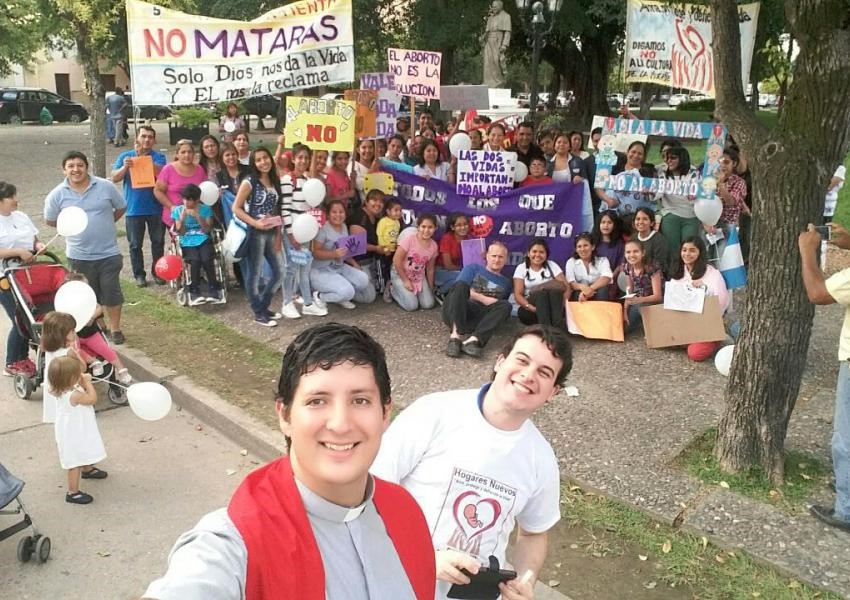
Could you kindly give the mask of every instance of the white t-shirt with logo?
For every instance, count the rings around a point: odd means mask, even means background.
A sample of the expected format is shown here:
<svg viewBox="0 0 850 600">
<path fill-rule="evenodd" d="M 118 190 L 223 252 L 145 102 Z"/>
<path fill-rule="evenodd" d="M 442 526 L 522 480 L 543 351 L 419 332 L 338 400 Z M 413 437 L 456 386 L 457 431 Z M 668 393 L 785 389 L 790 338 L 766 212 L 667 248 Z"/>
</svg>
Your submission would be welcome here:
<svg viewBox="0 0 850 600">
<path fill-rule="evenodd" d="M 423 396 L 399 414 L 383 437 L 380 450 L 371 470 L 374 475 L 401 485 L 411 493 L 425 514 L 435 549 L 451 548 L 472 554 L 486 564 L 491 554 L 503 565 L 510 535 L 517 524 L 529 533 L 546 533 L 559 519 L 560 476 L 556 457 L 550 445 L 529 419 L 517 431 L 505 431 L 490 425 L 481 412 L 478 402 L 479 389 L 449 391 Z M 451 585 L 439 581 L 436 598 L 445 598 Z"/>
<path fill-rule="evenodd" d="M 525 262 L 519 264 L 516 268 L 513 277 L 515 279 L 520 279 L 524 281 L 525 291 L 526 295 L 530 294 L 536 287 L 554 279 L 563 273 L 559 265 L 554 261 L 548 260 L 542 269 L 535 270 L 526 266 Z"/>
</svg>

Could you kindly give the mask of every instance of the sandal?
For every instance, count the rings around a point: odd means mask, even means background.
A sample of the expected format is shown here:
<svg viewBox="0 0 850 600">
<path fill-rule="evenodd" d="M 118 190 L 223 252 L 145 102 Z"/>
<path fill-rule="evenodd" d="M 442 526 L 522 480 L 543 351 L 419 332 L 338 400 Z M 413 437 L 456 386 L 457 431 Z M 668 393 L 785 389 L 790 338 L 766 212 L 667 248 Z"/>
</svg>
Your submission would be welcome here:
<svg viewBox="0 0 850 600">
<path fill-rule="evenodd" d="M 107 478 L 108 474 L 107 472 L 96 467 L 92 467 L 92 469 L 87 471 L 82 471 L 81 477 L 84 479 L 103 479 Z"/>
</svg>

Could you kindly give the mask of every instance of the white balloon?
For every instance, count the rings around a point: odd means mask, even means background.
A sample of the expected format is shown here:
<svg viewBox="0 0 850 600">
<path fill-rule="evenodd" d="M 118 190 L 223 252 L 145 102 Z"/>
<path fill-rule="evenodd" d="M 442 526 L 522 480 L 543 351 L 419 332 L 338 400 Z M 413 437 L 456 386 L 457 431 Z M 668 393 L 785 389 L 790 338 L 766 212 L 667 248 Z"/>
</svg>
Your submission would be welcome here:
<svg viewBox="0 0 850 600">
<path fill-rule="evenodd" d="M 397 244 L 402 243 L 408 236 L 415 235 L 417 231 L 417 227 L 413 226 L 409 226 L 402 229 L 397 238 Z"/>
<path fill-rule="evenodd" d="M 700 199 L 695 203 L 694 208 L 695 215 L 703 224 L 711 226 L 716 225 L 721 215 L 723 207 L 722 202 L 718 199 L 709 200 L 705 199 Z"/>
<path fill-rule="evenodd" d="M 518 183 L 526 179 L 528 175 L 528 169 L 526 165 L 522 161 L 517 161 L 515 169 L 514 181 Z"/>
<path fill-rule="evenodd" d="M 317 220 L 310 214 L 300 214 L 293 220 L 292 227 L 292 232 L 293 236 L 297 242 L 303 244 L 309 242 L 315 238 L 319 230 L 319 225 Z"/>
<path fill-rule="evenodd" d="M 79 331 L 91 320 L 95 313 L 97 305 L 97 301 L 94 291 L 87 283 L 80 281 L 70 281 L 63 284 L 57 291 L 54 300 L 54 309 L 59 312 L 67 313 L 74 317 L 76 324 L 75 330 Z"/>
<path fill-rule="evenodd" d="M 455 133 L 450 139 L 449 144 L 449 148 L 452 155 L 453 156 L 457 157 L 461 151 L 467 151 L 471 149 L 471 140 L 466 133 Z"/>
<path fill-rule="evenodd" d="M 302 191 L 305 202 L 310 206 L 314 208 L 318 207 L 324 200 L 326 195 L 326 188 L 324 183 L 319 178 L 312 178 L 305 181 L 302 188 Z"/>
<path fill-rule="evenodd" d="M 126 393 L 130 407 L 135 414 L 143 420 L 154 421 L 164 418 L 170 411 L 172 404 L 171 394 L 163 385 L 153 382 L 141 382 L 130 385 Z"/>
<path fill-rule="evenodd" d="M 81 234 L 86 228 L 88 224 L 88 216 L 82 208 L 75 206 L 70 206 L 61 210 L 57 218 L 56 228 L 58 233 L 64 237 L 71 237 Z"/>
<path fill-rule="evenodd" d="M 627 292 L 628 280 L 628 276 L 624 272 L 620 272 L 618 276 L 617 281 L 618 288 L 625 293 Z"/>
<path fill-rule="evenodd" d="M 227 133 L 231 133 L 235 131 L 236 127 L 234 122 L 229 120 L 224 123 L 223 128 Z"/>
<path fill-rule="evenodd" d="M 717 369 L 721 374 L 728 377 L 730 371 L 735 345 L 727 345 L 722 348 L 716 353 L 714 362 Z"/>
<path fill-rule="evenodd" d="M 211 181 L 204 181 L 199 186 L 201 192 L 201 196 L 200 198 L 201 202 L 208 206 L 214 205 L 217 201 L 219 197 L 220 191 L 219 187 Z"/>
</svg>

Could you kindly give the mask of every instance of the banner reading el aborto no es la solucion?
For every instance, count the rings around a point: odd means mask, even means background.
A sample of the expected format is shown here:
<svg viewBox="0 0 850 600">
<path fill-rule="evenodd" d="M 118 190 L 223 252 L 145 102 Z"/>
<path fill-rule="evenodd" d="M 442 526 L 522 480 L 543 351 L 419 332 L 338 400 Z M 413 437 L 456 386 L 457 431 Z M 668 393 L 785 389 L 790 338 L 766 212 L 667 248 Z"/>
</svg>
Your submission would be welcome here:
<svg viewBox="0 0 850 600">
<path fill-rule="evenodd" d="M 137 0 L 126 0 L 130 73 L 134 86 L 134 103 L 138 105 L 180 105 L 218 102 L 352 81 L 354 77 L 354 57 L 351 0 L 304 0 L 279 7 L 249 22 L 235 21 L 187 14 Z"/>
</svg>

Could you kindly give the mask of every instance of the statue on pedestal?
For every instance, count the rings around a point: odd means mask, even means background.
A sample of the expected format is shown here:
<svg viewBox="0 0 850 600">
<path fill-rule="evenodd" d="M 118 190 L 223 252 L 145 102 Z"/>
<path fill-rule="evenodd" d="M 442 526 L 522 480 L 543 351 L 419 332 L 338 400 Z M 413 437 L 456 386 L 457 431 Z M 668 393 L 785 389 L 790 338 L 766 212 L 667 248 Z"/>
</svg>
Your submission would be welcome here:
<svg viewBox="0 0 850 600">
<path fill-rule="evenodd" d="M 510 15 L 504 11 L 502 0 L 493 0 L 484 33 L 480 40 L 484 47 L 483 62 L 483 83 L 491 88 L 497 88 L 504 87 L 507 77 L 506 52 L 510 42 L 512 28 Z"/>
</svg>

